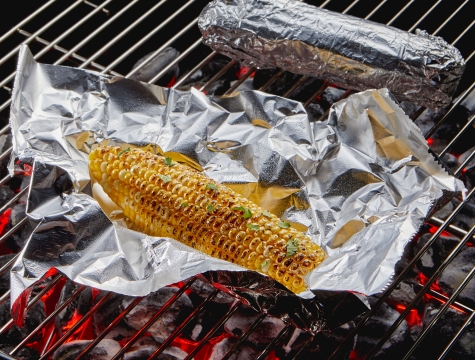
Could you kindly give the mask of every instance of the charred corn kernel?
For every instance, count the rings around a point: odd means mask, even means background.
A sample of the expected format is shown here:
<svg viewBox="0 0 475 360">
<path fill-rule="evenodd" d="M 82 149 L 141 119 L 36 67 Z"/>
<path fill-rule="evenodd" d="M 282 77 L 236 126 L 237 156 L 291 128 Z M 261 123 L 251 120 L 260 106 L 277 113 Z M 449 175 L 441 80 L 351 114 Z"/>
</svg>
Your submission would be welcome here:
<svg viewBox="0 0 475 360">
<path fill-rule="evenodd" d="M 137 149 L 132 149 L 118 156 L 122 148 L 105 146 L 97 148 L 90 153 L 90 162 L 91 174 L 95 181 L 99 182 L 114 202 L 124 210 L 124 214 L 132 221 L 134 228 L 153 236 L 171 237 L 209 255 L 237 263 L 249 269 L 267 274 L 291 290 L 297 293 L 305 290 L 306 286 L 303 277 L 321 263 L 326 256 L 322 249 L 303 234 L 290 227 L 286 228 L 279 227 L 281 220 L 222 185 L 215 182 L 199 172 L 184 165 L 175 163 L 171 167 L 164 162 L 165 158 Z M 290 241 L 298 241 L 297 251 L 292 250 L 290 256 L 287 247 Z M 253 215 L 244 217 L 244 211 L 239 209 L 249 209 Z"/>
</svg>

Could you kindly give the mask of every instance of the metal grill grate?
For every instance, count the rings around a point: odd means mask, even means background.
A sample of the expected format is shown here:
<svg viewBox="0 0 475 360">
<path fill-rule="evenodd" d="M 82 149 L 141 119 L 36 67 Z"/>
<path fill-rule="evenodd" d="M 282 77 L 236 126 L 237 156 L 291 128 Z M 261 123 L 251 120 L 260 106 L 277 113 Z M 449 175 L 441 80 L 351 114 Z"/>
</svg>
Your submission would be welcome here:
<svg viewBox="0 0 475 360">
<path fill-rule="evenodd" d="M 0 118 L 7 119 L 16 58 L 20 43 L 28 43 L 38 61 L 90 69 L 103 73 L 131 77 L 168 46 L 175 46 L 182 54 L 149 79 L 148 83 L 160 84 L 166 73 L 178 63 L 182 69 L 189 69 L 172 86 L 178 88 L 219 55 L 202 45 L 197 27 L 197 16 L 206 2 L 192 0 L 168 1 L 146 1 L 92 0 L 44 0 L 34 3 L 35 11 L 25 10 L 16 13 L 18 23 L 0 37 Z M 416 4 L 414 0 L 405 1 L 371 0 L 309 1 L 319 6 L 395 26 L 412 32 L 419 26 L 443 37 L 461 50 L 467 61 L 467 69 L 458 91 L 458 98 L 425 134 L 427 139 L 436 138 L 447 123 L 463 118 L 462 125 L 437 156 L 444 161 L 450 154 L 457 155 L 473 146 L 467 136 L 472 129 L 475 119 L 473 115 L 464 122 L 468 115 L 459 107 L 475 88 L 473 35 L 475 22 L 464 14 L 474 14 L 475 4 L 466 0 L 447 2 L 440 0 Z M 469 228 L 463 229 L 452 224 L 468 205 L 475 194 L 475 188 L 471 188 L 466 198 L 457 205 L 445 219 L 431 218 L 427 223 L 435 227 L 431 237 L 398 274 L 394 281 L 378 298 L 372 309 L 365 314 L 331 355 L 331 359 L 341 358 L 344 349 L 357 333 L 361 333 L 380 308 L 437 240 L 443 232 L 449 232 L 460 238 L 459 243 L 428 280 L 419 286 L 419 290 L 397 319 L 367 354 L 361 354 L 367 359 L 373 358 L 426 294 L 438 299 L 444 303 L 433 319 L 408 347 L 403 359 L 408 359 L 451 306 L 462 310 L 467 315 L 464 323 L 439 356 L 448 357 L 453 346 L 473 323 L 475 311 L 457 298 L 475 274 L 475 266 L 452 294 L 442 294 L 432 286 L 447 267 L 467 244 L 473 244 L 475 229 L 473 218 Z M 41 358 L 46 360 L 64 342 L 114 294 L 109 293 L 59 339 L 52 343 L 52 336 L 46 341 Z M 113 358 L 118 360 L 168 307 L 197 280 L 192 278 L 130 339 Z M 82 286 L 60 305 L 32 332 L 9 353 L 12 357 L 86 289 Z M 186 358 L 194 357 L 242 304 L 234 303 Z M 198 306 L 157 350 L 151 358 L 157 357 L 180 333 L 207 303 L 217 295 L 217 289 Z M 81 359 L 110 332 L 143 298 L 137 298 L 80 354 Z M 291 333 L 291 326 L 286 326 L 264 349 L 257 359 L 262 359 Z M 206 91 L 224 75 L 237 65 L 235 61 L 230 61 L 211 77 L 199 90 Z M 229 358 L 267 315 L 262 313 L 223 358 Z M 292 98 L 296 91 L 313 79 L 302 75 L 279 95 Z M 29 303 L 28 309 L 64 278 L 56 274 Z M 319 103 L 321 94 L 332 84 L 325 82 L 303 101 L 306 106 Z M 473 149 L 461 164 L 450 168 L 455 176 L 461 177 L 475 157 Z M 257 69 L 247 69 L 224 93 L 231 93 L 252 76 Z M 293 358 L 306 358 L 307 351 L 317 345 L 317 340 L 310 337 Z M 26 224 L 26 217 L 0 237 L 0 245 Z M 278 70 L 260 88 L 263 92 L 284 76 L 284 71 Z M 0 214 L 15 204 L 27 192 L 26 187 L 0 209 Z M 411 116 L 414 121 L 418 122 L 427 110 L 419 107 Z M 0 270 L 0 275 L 8 271 L 17 257 L 13 257 Z M 142 65 L 131 71 L 134 62 L 149 53 Z M 11 320 L 1 325 L 0 336 L 14 324 Z M 0 296 L 0 305 L 10 297 L 8 291 Z M 3 186 L 12 179 L 8 174 L 0 182 Z M 0 155 L 0 161 L 8 157 L 12 148 Z M 345 98 L 352 93 L 347 89 L 339 98 Z M 10 130 L 7 124 L 0 132 L 4 134 Z M 0 352 L 0 358 L 11 358 Z M 29 17 L 20 18 L 30 12 Z"/>
</svg>

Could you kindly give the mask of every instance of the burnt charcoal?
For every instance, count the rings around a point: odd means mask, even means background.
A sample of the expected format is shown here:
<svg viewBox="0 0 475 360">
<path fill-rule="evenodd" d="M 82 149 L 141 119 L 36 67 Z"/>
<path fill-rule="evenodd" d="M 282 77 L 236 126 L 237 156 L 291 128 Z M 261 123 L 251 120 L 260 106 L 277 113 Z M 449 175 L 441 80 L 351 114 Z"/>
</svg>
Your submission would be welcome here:
<svg viewBox="0 0 475 360">
<path fill-rule="evenodd" d="M 325 112 L 325 111 L 320 104 L 314 103 L 312 103 L 307 106 L 306 110 L 308 114 L 310 122 L 311 121 L 315 121 L 321 118 L 321 117 Z"/>
<path fill-rule="evenodd" d="M 321 95 L 323 99 L 327 101 L 330 105 L 334 103 L 344 94 L 346 90 L 330 86 L 329 86 Z"/>
<path fill-rule="evenodd" d="M 251 333 L 246 340 L 258 348 L 263 348 L 273 340 L 285 326 L 285 323 L 280 319 L 268 315 Z M 224 325 L 225 331 L 237 338 L 247 331 L 258 317 L 254 310 L 250 309 L 251 308 L 240 307 L 238 311 L 232 315 Z"/>
<path fill-rule="evenodd" d="M 148 330 L 155 340 L 162 343 L 191 312 L 193 308 L 192 302 L 186 294 L 183 294 L 164 312 L 160 316 Z M 156 312 L 160 310 L 163 306 L 178 290 L 178 288 L 170 287 L 166 287 L 148 295 L 133 309 L 129 313 L 125 318 L 126 323 L 134 329 L 139 330 Z M 132 298 L 126 298 L 121 302 L 124 308 L 132 302 Z"/>
<path fill-rule="evenodd" d="M 92 317 L 94 335 L 97 336 L 103 332 L 114 320 L 117 317 L 121 314 L 124 309 L 122 306 L 123 301 L 128 297 L 120 294 L 115 294 L 101 307 L 100 311 L 95 312 Z M 131 337 L 136 333 L 123 319 L 109 331 L 105 337 L 107 339 L 113 339 L 119 341 L 125 338 Z M 97 304 L 108 292 L 101 292 L 94 300 L 93 305 Z"/>
<path fill-rule="evenodd" d="M 443 291 L 450 295 L 454 293 L 459 285 L 460 285 L 469 272 L 471 271 L 475 264 L 475 247 L 464 247 L 461 251 L 450 263 L 439 278 L 439 285 Z M 475 308 L 475 281 L 472 279 L 458 297 L 458 301 L 471 308 Z"/>
<path fill-rule="evenodd" d="M 229 358 L 229 360 L 254 359 L 258 357 L 261 351 L 253 347 L 248 342 L 244 342 L 237 347 L 237 348 Z M 208 360 L 219 360 L 223 358 L 226 353 L 230 350 L 235 343 L 237 339 L 229 338 L 226 338 L 215 344 Z M 269 356 L 267 356 L 263 359 L 269 359 Z"/>
<path fill-rule="evenodd" d="M 355 349 L 358 354 L 366 354 L 377 344 L 381 337 L 381 335 L 388 331 L 400 314 L 384 302 L 365 325 L 360 329 L 356 338 Z M 405 349 L 410 336 L 410 332 L 406 321 L 404 320 L 399 327 L 395 330 L 390 338 L 383 346 L 376 355 L 374 359 L 396 359 L 401 357 Z M 369 297 L 370 305 L 374 305 L 377 301 L 377 297 Z"/>
<path fill-rule="evenodd" d="M 387 301 L 394 305 L 401 304 L 406 306 L 415 298 L 416 294 L 416 286 L 414 283 L 410 283 L 405 281 L 401 281 L 391 293 Z"/>
<path fill-rule="evenodd" d="M 31 348 L 27 347 L 24 347 L 18 351 L 15 355 L 15 359 L 22 360 L 36 360 L 40 358 L 40 354 L 35 350 Z M 14 345 L 10 345 L 4 346 L 0 345 L 0 351 L 4 352 L 5 353 L 10 353 L 15 347 Z"/>
<path fill-rule="evenodd" d="M 88 287 L 82 291 L 80 295 L 73 300 L 67 307 L 56 316 L 55 323 L 56 330 L 58 334 L 63 335 L 67 330 L 68 326 L 74 317 L 83 316 L 91 309 L 92 303 L 92 289 Z M 81 285 L 75 283 L 69 280 L 67 280 L 62 290 L 58 304 L 58 306 L 68 299 Z"/>
<path fill-rule="evenodd" d="M 200 341 L 225 315 L 229 309 L 229 304 L 217 303 L 211 301 L 206 303 L 199 313 L 194 317 L 191 323 L 187 326 L 183 332 L 184 337 L 193 341 Z"/>
<path fill-rule="evenodd" d="M 444 155 L 444 156 L 441 160 L 446 169 L 451 169 L 453 172 L 458 166 L 458 158 L 453 155 L 448 153 Z"/>
<path fill-rule="evenodd" d="M 3 206 L 8 203 L 8 201 L 12 199 L 15 195 L 15 193 L 7 186 L 0 186 L 0 207 L 4 207 Z"/>
<path fill-rule="evenodd" d="M 44 304 L 40 299 L 27 313 L 24 324 L 21 328 L 14 325 L 5 333 L 0 336 L 0 345 L 16 345 L 29 334 L 46 318 Z M 4 303 L 0 304 L 0 326 L 2 326 L 8 322 L 11 318 L 10 313 L 10 299 L 7 299 Z"/>
<path fill-rule="evenodd" d="M 459 243 L 460 239 L 454 236 L 449 233 L 443 232 L 434 242 L 430 248 L 425 253 L 417 264 L 417 267 L 428 277 L 432 276 L 435 271 L 451 252 L 455 247 Z M 414 249 L 416 253 L 419 252 L 430 239 L 432 235 L 431 233 L 426 233 L 420 237 Z"/>
<path fill-rule="evenodd" d="M 455 309 L 449 308 L 445 314 L 434 324 L 434 326 L 413 354 L 411 359 L 436 359 L 443 351 L 461 327 L 467 318 L 466 314 L 462 313 Z M 464 360 L 473 359 L 473 354 L 475 354 L 475 333 L 472 325 L 469 329 L 455 345 L 447 359 L 451 359 Z M 431 301 L 426 304 L 426 309 L 424 317 L 423 326 L 425 327 L 432 321 L 439 311 L 442 305 L 439 302 Z"/>
<path fill-rule="evenodd" d="M 448 202 L 446 205 L 433 215 L 436 217 L 444 220 L 452 213 L 454 209 L 454 205 L 453 202 Z"/>
<path fill-rule="evenodd" d="M 191 285 L 190 289 L 193 293 L 188 294 L 194 305 L 198 305 L 210 295 L 216 288 L 204 280 L 197 280 Z M 218 293 L 212 300 L 213 303 L 224 304 L 231 304 L 235 300 L 232 296 L 228 294 L 223 291 L 219 291 Z"/>
<path fill-rule="evenodd" d="M 209 62 L 196 72 L 179 87 L 180 90 L 189 90 L 191 86 L 200 89 L 204 85 L 218 72 L 229 63 L 230 59 L 221 55 L 217 55 Z M 206 90 L 206 95 L 223 95 L 230 87 L 232 81 L 238 80 L 237 74 L 240 72 L 240 65 L 237 63 L 233 66 Z"/>
<path fill-rule="evenodd" d="M 282 75 L 277 78 L 265 91 L 268 93 L 280 95 L 284 93 L 301 78 L 301 75 L 297 75 L 287 71 L 285 71 Z M 277 73 L 278 69 L 260 69 L 255 72 L 253 83 L 254 88 L 258 90 L 260 88 L 265 84 Z"/>
<path fill-rule="evenodd" d="M 170 63 L 177 58 L 181 53 L 172 47 L 168 47 L 161 52 L 161 53 L 157 55 L 141 69 L 138 72 L 131 76 L 131 79 L 145 82 L 149 81 L 166 67 Z M 158 80 L 157 85 L 162 86 L 167 86 L 173 78 L 177 79 L 179 75 L 179 68 L 177 64 L 171 68 L 162 78 Z M 149 53 L 141 58 L 134 64 L 133 69 L 137 68 L 140 65 L 153 53 Z"/>
<path fill-rule="evenodd" d="M 154 352 L 159 346 L 159 344 L 153 338 L 149 336 L 145 336 L 136 341 L 124 355 L 123 360 L 129 360 L 148 359 Z"/>
<path fill-rule="evenodd" d="M 475 113 L 475 90 L 471 92 L 461 104 L 461 106 L 465 107 L 469 114 L 471 114 Z"/>
<path fill-rule="evenodd" d="M 20 248 L 24 247 L 28 239 L 31 234 L 31 228 L 28 223 L 23 226 L 12 235 L 14 241 L 16 245 Z M 26 209 L 26 204 L 18 204 L 13 207 L 10 217 L 9 225 L 12 227 L 16 225 L 23 219 L 26 217 L 25 211 Z"/>
<path fill-rule="evenodd" d="M 0 296 L 10 289 L 10 275 L 9 271 L 7 271 L 0 275 Z M 8 254 L 4 255 L 0 255 L 0 267 L 1 268 L 16 255 L 14 254 Z"/>
<path fill-rule="evenodd" d="M 109 339 L 105 339 L 100 341 L 84 358 L 88 360 L 108 360 L 119 351 L 120 351 L 121 347 L 119 343 L 113 340 Z M 77 340 L 66 343 L 62 345 L 54 352 L 53 356 L 53 360 L 72 360 L 77 359 L 77 357 L 91 342 L 91 340 Z"/>
<path fill-rule="evenodd" d="M 0 153 L 4 154 L 3 153 L 12 146 L 12 136 L 10 132 L 6 134 L 0 135 Z M 8 155 L 7 157 L 0 161 L 0 178 L 4 178 L 7 174 L 8 173 L 7 166 L 9 159 Z"/>
<path fill-rule="evenodd" d="M 156 350 L 160 345 L 150 337 L 143 337 L 137 341 L 123 357 L 122 360 L 144 360 L 149 358 Z M 162 360 L 183 360 L 188 354 L 182 350 L 176 347 L 168 347 L 155 359 Z"/>
</svg>

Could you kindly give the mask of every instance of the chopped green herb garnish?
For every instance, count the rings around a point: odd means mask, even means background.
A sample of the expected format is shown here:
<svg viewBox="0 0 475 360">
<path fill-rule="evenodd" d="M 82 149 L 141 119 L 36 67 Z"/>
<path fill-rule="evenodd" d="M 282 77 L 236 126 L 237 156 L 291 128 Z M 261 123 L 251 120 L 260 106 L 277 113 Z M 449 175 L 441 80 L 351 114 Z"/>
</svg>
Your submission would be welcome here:
<svg viewBox="0 0 475 360">
<path fill-rule="evenodd" d="M 265 209 L 262 213 L 262 215 L 267 216 L 265 217 L 271 218 L 271 214 L 266 210 Z"/>
<path fill-rule="evenodd" d="M 172 160 L 172 158 L 168 156 L 169 157 L 166 157 L 163 161 L 164 164 L 168 166 L 174 166 L 175 164 Z"/>
<path fill-rule="evenodd" d="M 267 266 L 270 262 L 267 258 L 266 260 L 265 260 L 260 264 L 259 269 L 262 269 Z"/>
<path fill-rule="evenodd" d="M 286 222 L 280 221 L 278 224 L 279 227 L 282 228 L 288 228 L 290 227 L 290 223 L 288 222 Z"/>
<path fill-rule="evenodd" d="M 131 148 L 129 147 L 127 148 L 126 148 L 122 150 L 118 153 L 118 157 L 120 158 L 120 156 L 126 152 L 132 151 L 131 150 Z"/>
<path fill-rule="evenodd" d="M 242 211 L 244 212 L 243 217 L 244 219 L 248 219 L 252 217 L 252 213 L 249 208 L 241 206 L 239 207 L 235 207 L 231 209 L 233 210 Z"/>
<path fill-rule="evenodd" d="M 212 183 L 208 183 L 206 186 L 206 188 L 211 189 L 215 191 L 219 190 L 218 189 L 216 185 Z"/>
<path fill-rule="evenodd" d="M 286 253 L 286 257 L 290 257 L 296 254 L 296 253 L 298 249 L 298 240 L 296 239 L 290 239 L 287 243 L 287 248 L 286 246 L 287 251 Z"/>
<path fill-rule="evenodd" d="M 254 231 L 256 231 L 260 230 L 260 229 L 259 225 L 255 224 L 251 224 L 253 223 L 245 225 L 248 226 L 246 227 Z"/>
<path fill-rule="evenodd" d="M 168 176 L 162 175 L 158 175 L 163 182 L 166 183 L 170 182 L 171 180 L 172 179 Z"/>
<path fill-rule="evenodd" d="M 187 207 L 189 204 L 185 202 L 181 204 L 181 207 Z"/>
<path fill-rule="evenodd" d="M 215 208 L 212 204 L 208 204 L 206 208 L 208 212 L 212 212 L 216 209 Z"/>
</svg>

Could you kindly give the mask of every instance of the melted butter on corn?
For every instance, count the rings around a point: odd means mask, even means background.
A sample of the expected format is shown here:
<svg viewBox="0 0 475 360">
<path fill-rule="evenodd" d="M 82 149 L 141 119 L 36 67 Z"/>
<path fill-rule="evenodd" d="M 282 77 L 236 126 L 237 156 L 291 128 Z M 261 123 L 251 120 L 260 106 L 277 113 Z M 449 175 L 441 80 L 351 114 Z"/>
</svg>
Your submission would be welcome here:
<svg viewBox="0 0 475 360">
<path fill-rule="evenodd" d="M 89 154 L 91 176 L 101 184 L 104 190 L 138 229 L 146 234 L 172 238 L 214 257 L 232 262 L 252 270 L 267 274 L 297 294 L 307 288 L 303 277 L 321 263 L 326 256 L 322 249 L 307 236 L 291 227 L 282 227 L 281 220 L 228 188 L 212 180 L 203 174 L 187 166 L 172 162 L 167 158 L 137 149 L 122 149 L 118 147 L 105 146 L 96 148 Z M 289 255 L 287 248 L 289 241 L 296 250 Z"/>
</svg>

